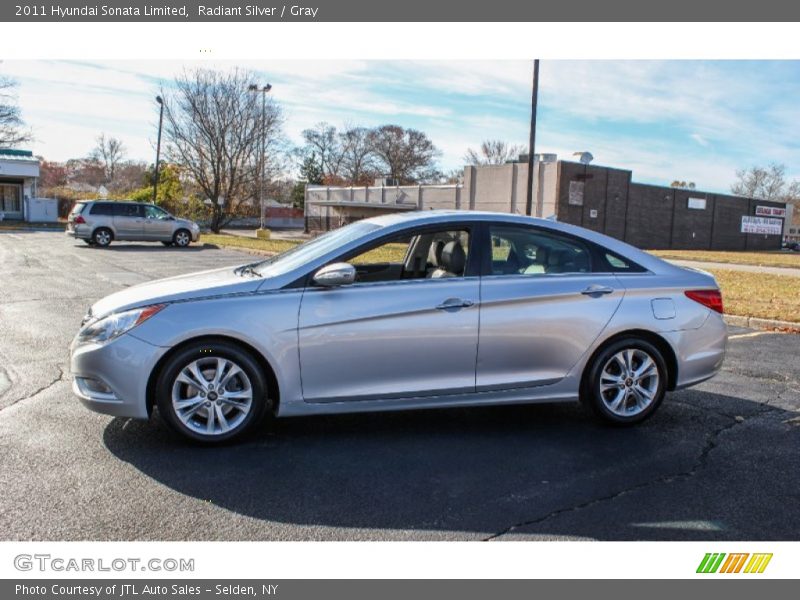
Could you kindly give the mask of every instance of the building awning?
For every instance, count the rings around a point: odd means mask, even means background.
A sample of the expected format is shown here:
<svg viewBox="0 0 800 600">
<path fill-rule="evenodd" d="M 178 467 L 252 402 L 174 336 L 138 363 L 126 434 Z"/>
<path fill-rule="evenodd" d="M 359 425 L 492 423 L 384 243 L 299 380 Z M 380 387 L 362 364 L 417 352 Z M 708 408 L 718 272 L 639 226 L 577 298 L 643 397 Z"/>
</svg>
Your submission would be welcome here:
<svg viewBox="0 0 800 600">
<path fill-rule="evenodd" d="M 419 209 L 416 204 L 378 203 L 370 203 L 345 201 L 323 200 L 321 201 L 311 200 L 307 203 L 319 206 L 342 207 L 365 209 L 402 211 L 409 210 L 411 211 Z"/>
</svg>

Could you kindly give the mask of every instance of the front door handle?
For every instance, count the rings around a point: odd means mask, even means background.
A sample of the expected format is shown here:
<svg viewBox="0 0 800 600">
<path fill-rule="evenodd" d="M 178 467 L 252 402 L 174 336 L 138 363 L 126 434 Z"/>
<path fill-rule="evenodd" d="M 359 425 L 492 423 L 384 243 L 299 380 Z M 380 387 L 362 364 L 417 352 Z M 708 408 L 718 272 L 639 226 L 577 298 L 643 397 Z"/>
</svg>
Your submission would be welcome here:
<svg viewBox="0 0 800 600">
<path fill-rule="evenodd" d="M 614 292 L 614 289 L 610 287 L 596 284 L 592 284 L 583 290 L 581 294 L 594 297 L 612 293 Z"/>
<path fill-rule="evenodd" d="M 459 298 L 449 298 L 443 302 L 436 307 L 437 310 L 453 310 L 462 308 L 466 308 L 474 305 L 474 301 L 466 300 Z"/>
</svg>

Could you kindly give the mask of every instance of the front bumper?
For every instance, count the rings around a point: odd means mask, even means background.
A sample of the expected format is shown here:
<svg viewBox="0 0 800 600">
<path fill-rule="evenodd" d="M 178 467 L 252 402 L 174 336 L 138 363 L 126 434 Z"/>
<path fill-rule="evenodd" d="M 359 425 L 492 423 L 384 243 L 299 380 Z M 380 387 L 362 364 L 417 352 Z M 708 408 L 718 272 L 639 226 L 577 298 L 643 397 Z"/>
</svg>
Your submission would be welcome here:
<svg viewBox="0 0 800 600">
<path fill-rule="evenodd" d="M 147 385 L 149 377 L 158 361 L 168 349 L 147 343 L 129 334 L 124 334 L 105 344 L 90 344 L 77 346 L 73 343 L 71 350 L 71 371 L 73 378 L 73 392 L 86 407 L 96 412 L 122 417 L 145 419 L 149 418 L 149 409 L 147 399 Z M 96 382 L 100 382 L 104 390 L 98 392 Z"/>
<path fill-rule="evenodd" d="M 197 231 L 192 231 L 192 242 L 198 242 L 200 238 L 200 232 L 199 230 Z"/>
</svg>

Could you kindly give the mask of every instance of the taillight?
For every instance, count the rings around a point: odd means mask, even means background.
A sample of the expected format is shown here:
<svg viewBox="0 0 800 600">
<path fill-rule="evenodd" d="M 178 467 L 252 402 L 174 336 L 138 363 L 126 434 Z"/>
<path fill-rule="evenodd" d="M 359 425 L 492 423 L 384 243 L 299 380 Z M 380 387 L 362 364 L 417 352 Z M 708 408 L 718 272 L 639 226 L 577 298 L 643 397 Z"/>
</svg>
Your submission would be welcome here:
<svg viewBox="0 0 800 600">
<path fill-rule="evenodd" d="M 86 222 L 84 218 L 80 215 L 79 215 L 75 217 L 74 222 L 74 223 L 79 224 L 85 224 Z"/>
<path fill-rule="evenodd" d="M 718 290 L 693 290 L 685 291 L 685 295 L 689 298 L 721 314 L 723 313 L 723 304 L 721 292 Z"/>
</svg>

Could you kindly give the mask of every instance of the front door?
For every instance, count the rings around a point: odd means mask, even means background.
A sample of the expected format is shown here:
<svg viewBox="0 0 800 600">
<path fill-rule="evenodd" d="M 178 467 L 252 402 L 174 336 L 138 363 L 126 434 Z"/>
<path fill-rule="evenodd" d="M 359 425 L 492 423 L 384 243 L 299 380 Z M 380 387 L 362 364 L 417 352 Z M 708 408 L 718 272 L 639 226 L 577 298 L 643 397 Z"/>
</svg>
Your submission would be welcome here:
<svg viewBox="0 0 800 600">
<path fill-rule="evenodd" d="M 143 225 L 144 239 L 150 240 L 171 241 L 172 237 L 173 221 L 167 212 L 155 205 L 144 205 L 144 221 Z"/>
<path fill-rule="evenodd" d="M 465 231 L 428 232 L 423 235 L 412 235 L 400 241 L 391 241 L 348 260 L 356 267 L 358 275 L 355 284 L 335 288 L 307 287 L 302 298 L 299 319 L 299 341 L 303 396 L 308 403 L 419 397 L 473 392 L 475 385 L 475 362 L 478 338 L 479 278 L 468 274 L 469 233 Z"/>
</svg>

